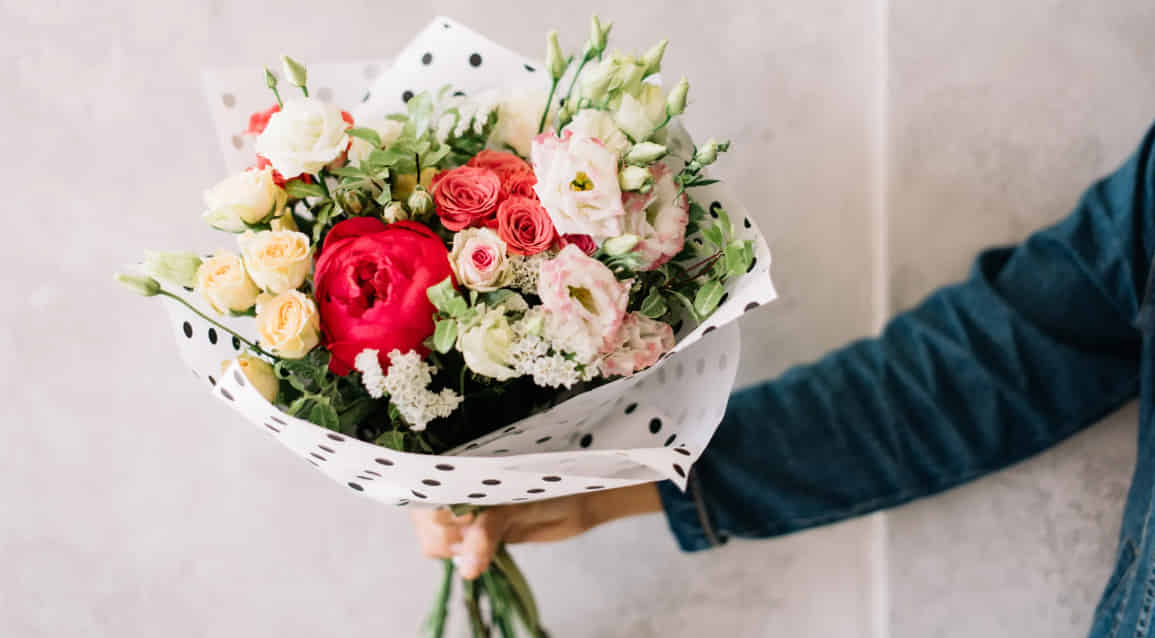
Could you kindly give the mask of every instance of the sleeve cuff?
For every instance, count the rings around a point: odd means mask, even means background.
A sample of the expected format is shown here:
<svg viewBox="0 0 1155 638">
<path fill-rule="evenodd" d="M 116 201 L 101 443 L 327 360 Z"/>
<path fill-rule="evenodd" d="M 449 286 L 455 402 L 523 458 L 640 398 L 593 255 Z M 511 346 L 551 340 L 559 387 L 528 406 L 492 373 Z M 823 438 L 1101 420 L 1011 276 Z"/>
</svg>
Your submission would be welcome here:
<svg viewBox="0 0 1155 638">
<path fill-rule="evenodd" d="M 703 492 L 696 473 L 691 469 L 686 492 L 682 491 L 670 481 L 662 481 L 657 484 L 659 493 L 668 524 L 682 550 L 688 552 L 700 551 L 724 544 L 728 538 L 718 532 L 710 517 Z"/>
</svg>

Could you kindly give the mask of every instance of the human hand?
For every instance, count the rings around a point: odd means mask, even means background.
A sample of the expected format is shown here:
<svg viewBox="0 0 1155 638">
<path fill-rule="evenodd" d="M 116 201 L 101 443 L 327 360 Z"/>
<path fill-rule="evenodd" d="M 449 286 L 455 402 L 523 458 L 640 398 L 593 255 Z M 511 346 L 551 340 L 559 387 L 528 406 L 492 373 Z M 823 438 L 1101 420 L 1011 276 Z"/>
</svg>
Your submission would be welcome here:
<svg viewBox="0 0 1155 638">
<path fill-rule="evenodd" d="M 453 558 L 461 574 L 468 579 L 478 578 L 487 569 L 500 543 L 543 542 L 563 540 L 615 519 L 638 514 L 660 511 L 661 503 L 655 483 L 648 483 L 632 487 L 581 494 L 529 503 L 486 508 L 479 513 L 456 516 L 447 508 L 414 510 L 412 514 L 422 552 L 432 558 Z"/>
</svg>

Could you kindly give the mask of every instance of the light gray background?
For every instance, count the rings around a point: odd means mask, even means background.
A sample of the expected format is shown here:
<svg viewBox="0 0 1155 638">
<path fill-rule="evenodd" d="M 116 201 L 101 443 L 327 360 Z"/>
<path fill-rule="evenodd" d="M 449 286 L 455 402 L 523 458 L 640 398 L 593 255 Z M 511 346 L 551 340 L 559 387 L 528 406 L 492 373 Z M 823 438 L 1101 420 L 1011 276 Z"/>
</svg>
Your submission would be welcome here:
<svg viewBox="0 0 1155 638">
<path fill-rule="evenodd" d="M 661 36 L 672 40 L 665 67 L 693 80 L 690 130 L 736 140 L 719 169 L 759 218 L 771 241 L 782 300 L 746 318 L 743 380 L 755 381 L 878 328 L 881 319 L 963 274 L 975 250 L 1015 239 L 1067 213 L 1082 187 L 1120 162 L 1155 115 L 1155 6 L 1147 0 L 810 0 L 710 2 L 674 9 L 671 2 L 292 2 L 51 3 L 6 1 L 0 7 L 0 74 L 7 237 L 0 263 L 0 351 L 5 354 L 0 374 L 0 634 L 8 636 L 410 636 L 432 594 L 437 567 L 417 555 L 407 519 L 333 485 L 213 401 L 177 360 L 159 307 L 116 289 L 109 273 L 146 250 L 196 245 L 214 237 L 198 220 L 200 191 L 223 175 L 198 77 L 202 67 L 271 63 L 288 50 L 307 61 L 384 58 L 436 14 L 449 15 L 526 54 L 539 55 L 543 30 L 563 26 L 566 45 L 579 45 L 590 10 L 614 21 L 615 42 L 640 47 Z M 679 554 L 660 516 L 615 523 L 570 543 L 517 549 L 556 636 L 850 636 L 855 637 L 1082 636 L 1112 559 L 1122 500 L 1134 459 L 1134 409 L 1129 409 L 1035 459 L 961 489 L 886 514 L 766 542 L 741 543 L 691 556 Z"/>
</svg>

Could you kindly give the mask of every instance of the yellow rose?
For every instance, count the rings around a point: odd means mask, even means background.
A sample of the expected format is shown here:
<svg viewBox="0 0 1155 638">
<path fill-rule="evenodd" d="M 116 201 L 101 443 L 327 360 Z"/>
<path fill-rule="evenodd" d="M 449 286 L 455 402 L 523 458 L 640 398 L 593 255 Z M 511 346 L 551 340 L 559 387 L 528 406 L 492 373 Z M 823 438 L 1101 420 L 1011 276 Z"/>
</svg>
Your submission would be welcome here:
<svg viewBox="0 0 1155 638">
<path fill-rule="evenodd" d="M 217 229 L 236 233 L 243 232 L 246 228 L 245 224 L 256 224 L 281 213 L 287 199 L 287 193 L 273 182 L 273 168 L 266 167 L 262 170 L 247 170 L 224 180 L 204 193 L 206 209 L 204 217 L 208 223 Z"/>
<path fill-rule="evenodd" d="M 301 286 L 307 277 L 311 264 L 311 249 L 309 238 L 302 233 L 293 231 L 262 231 L 258 233 L 247 232 L 238 238 L 245 266 L 257 286 L 275 295 Z"/>
<path fill-rule="evenodd" d="M 274 354 L 285 358 L 294 359 L 303 357 L 319 343 L 319 318 L 314 300 L 296 290 L 290 290 L 260 303 L 257 313 L 257 323 L 260 345 Z"/>
<path fill-rule="evenodd" d="M 243 354 L 233 360 L 222 361 L 221 368 L 222 375 L 235 360 L 247 380 L 251 383 L 258 393 L 268 401 L 273 402 L 277 397 L 279 386 L 279 382 L 276 376 L 272 365 L 261 359 L 248 354 Z"/>
<path fill-rule="evenodd" d="M 395 176 L 391 191 L 392 199 L 399 201 L 404 201 L 408 199 L 417 186 L 416 174 L 408 173 Z M 428 190 L 431 186 L 432 179 L 437 174 L 438 169 L 431 167 L 427 167 L 421 171 L 421 185 Z"/>
<path fill-rule="evenodd" d="M 231 253 L 220 253 L 203 261 L 196 273 L 197 289 L 215 311 L 222 314 L 229 311 L 242 312 L 252 308 L 260 291 L 248 274 L 240 257 Z"/>
</svg>

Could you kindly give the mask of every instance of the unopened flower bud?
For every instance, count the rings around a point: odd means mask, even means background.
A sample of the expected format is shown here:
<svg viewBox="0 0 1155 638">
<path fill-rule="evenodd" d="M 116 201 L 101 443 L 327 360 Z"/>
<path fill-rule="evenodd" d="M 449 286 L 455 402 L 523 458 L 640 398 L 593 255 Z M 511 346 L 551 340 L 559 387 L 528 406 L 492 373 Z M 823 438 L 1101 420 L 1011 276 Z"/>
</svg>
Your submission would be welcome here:
<svg viewBox="0 0 1155 638">
<path fill-rule="evenodd" d="M 289 83 L 298 87 L 305 87 L 307 83 L 307 74 L 305 66 L 289 57 L 290 56 L 281 56 L 282 69 Z"/>
<path fill-rule="evenodd" d="M 645 68 L 645 75 L 651 75 L 659 72 L 661 67 L 661 63 L 664 52 L 668 44 L 668 40 L 663 39 L 646 52 L 642 59 L 642 62 Z"/>
<path fill-rule="evenodd" d="M 648 169 L 644 167 L 633 165 L 626 165 L 619 173 L 619 186 L 622 191 L 638 191 L 645 192 L 652 184 L 653 180 L 652 175 Z"/>
<path fill-rule="evenodd" d="M 609 63 L 603 63 L 586 72 L 581 78 L 582 86 L 582 99 L 588 99 L 595 102 L 602 99 L 606 94 L 614 78 L 616 69 L 615 66 Z"/>
<path fill-rule="evenodd" d="M 710 138 L 698 149 L 693 158 L 694 161 L 701 166 L 707 166 L 711 164 L 717 159 L 718 147 L 716 139 Z"/>
<path fill-rule="evenodd" d="M 625 156 L 625 160 L 628 164 L 643 165 L 647 165 L 665 156 L 667 152 L 667 147 L 663 145 L 650 142 L 642 142 L 635 145 L 629 150 Z"/>
<path fill-rule="evenodd" d="M 433 206 L 433 200 L 428 191 L 422 186 L 417 186 L 409 197 L 407 203 L 410 210 L 414 216 L 420 216 L 431 210 Z"/>
<path fill-rule="evenodd" d="M 677 116 L 684 112 L 686 104 L 687 95 L 689 87 L 688 81 L 683 77 L 673 88 L 667 96 L 667 113 L 671 116 Z"/>
<path fill-rule="evenodd" d="M 564 73 L 567 65 L 559 43 L 557 31 L 553 30 L 547 34 L 547 42 L 546 65 L 553 80 L 559 80 Z"/>
<path fill-rule="evenodd" d="M 616 257 L 624 255 L 632 251 L 639 241 L 639 236 L 631 234 L 622 234 L 624 235 L 609 239 L 604 242 L 602 247 L 606 254 Z"/>
<path fill-rule="evenodd" d="M 398 201 L 391 201 L 384 209 L 382 213 L 382 219 L 388 224 L 409 219 L 409 215 L 402 203 Z"/>
<path fill-rule="evenodd" d="M 194 287 L 196 283 L 196 273 L 202 262 L 201 258 L 193 252 L 170 252 L 164 253 L 148 252 L 143 263 L 143 270 L 153 278 L 168 281 L 180 286 L 188 288 Z"/>
<path fill-rule="evenodd" d="M 120 273 L 115 273 L 115 279 L 136 293 L 146 297 L 158 295 L 161 290 L 161 286 L 156 280 L 151 277 L 145 277 Z"/>
<path fill-rule="evenodd" d="M 266 84 L 268 88 L 273 89 L 277 88 L 278 81 L 276 75 L 270 70 L 266 66 L 265 70 L 265 74 Z"/>
</svg>

